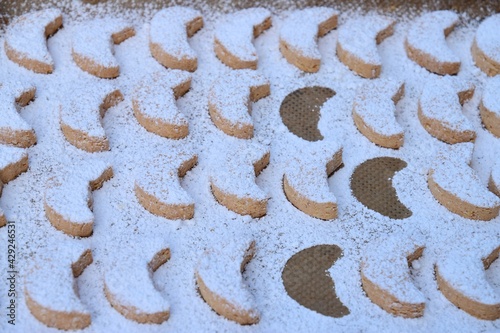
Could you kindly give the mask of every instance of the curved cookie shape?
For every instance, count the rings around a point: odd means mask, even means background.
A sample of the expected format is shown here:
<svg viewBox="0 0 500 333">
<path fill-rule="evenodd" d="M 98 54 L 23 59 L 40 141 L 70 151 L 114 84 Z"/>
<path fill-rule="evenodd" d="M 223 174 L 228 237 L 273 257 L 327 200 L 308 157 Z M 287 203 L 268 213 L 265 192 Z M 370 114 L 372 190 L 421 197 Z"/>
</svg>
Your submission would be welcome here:
<svg viewBox="0 0 500 333">
<path fill-rule="evenodd" d="M 255 218 L 264 216 L 267 212 L 267 202 L 269 195 L 259 188 L 255 182 L 255 179 L 264 168 L 269 164 L 270 156 L 269 149 L 258 144 L 251 144 L 236 143 L 226 146 L 224 151 L 215 151 L 212 155 L 214 160 L 212 164 L 214 168 L 211 173 L 210 182 L 211 190 L 218 203 L 224 206 L 228 209 L 241 215 L 249 215 Z"/>
<path fill-rule="evenodd" d="M 418 288 L 413 284 L 409 269 L 411 262 L 421 257 L 424 247 L 421 243 L 410 239 L 393 238 L 389 240 L 385 239 L 381 242 L 376 242 L 376 244 L 371 244 L 366 250 L 361 263 L 361 273 L 362 287 L 372 302 L 376 304 L 389 313 L 406 318 L 415 318 L 423 316 L 425 307 L 425 297 Z"/>
<path fill-rule="evenodd" d="M 376 46 L 394 33 L 394 29 L 395 21 L 387 17 L 375 16 L 365 16 L 358 18 L 349 20 L 338 28 L 338 37 L 336 49 L 339 60 L 351 70 L 360 76 L 366 78 L 376 78 L 380 76 L 382 65 L 381 59 Z"/>
<path fill-rule="evenodd" d="M 318 124 L 320 117 L 320 110 L 324 103 L 335 95 L 335 91 L 326 87 L 314 86 L 312 87 L 306 87 L 295 90 L 287 95 L 281 104 L 280 109 L 280 115 L 283 122 L 290 132 L 303 139 L 309 141 L 318 141 L 324 139 L 318 128 Z"/>
<path fill-rule="evenodd" d="M 255 251 L 255 240 L 246 240 L 237 244 L 233 243 L 223 247 L 219 250 L 205 252 L 201 258 L 196 270 L 195 275 L 199 292 L 207 304 L 218 314 L 228 319 L 236 322 L 242 325 L 250 325 L 259 322 L 259 314 L 256 309 L 252 295 L 248 289 L 243 279 L 242 274 L 248 262 L 254 257 Z M 220 274 L 221 270 L 225 274 Z"/>
<path fill-rule="evenodd" d="M 142 253 L 134 251 L 123 256 L 121 261 L 114 261 L 112 265 L 106 269 L 104 276 L 104 291 L 107 299 L 113 308 L 126 318 L 144 324 L 160 324 L 169 319 L 170 311 L 170 306 L 168 301 L 162 297 L 161 293 L 155 288 L 152 278 L 153 273 L 170 259 L 170 249 L 160 241 L 148 239 L 148 246 L 141 247 Z M 134 278 L 130 280 L 130 274 L 133 274 Z M 123 252 L 123 247 L 118 250 Z"/>
<path fill-rule="evenodd" d="M 328 182 L 328 178 L 333 172 L 339 168 L 342 163 L 342 146 L 335 141 L 325 140 L 318 142 L 308 142 L 297 138 L 294 143 L 297 153 L 286 165 L 283 178 L 283 190 L 289 202 L 298 209 L 307 214 L 313 217 L 325 220 L 336 219 L 338 214 L 336 198 L 329 188 Z"/>
<path fill-rule="evenodd" d="M 14 147 L 0 145 L 0 197 L 2 193 L 2 189 L 3 185 L 18 177 L 22 173 L 28 171 L 28 154 L 26 150 Z M 7 221 L 3 212 L 0 207 L 0 227 L 5 226 Z"/>
<path fill-rule="evenodd" d="M 77 330 L 87 328 L 91 323 L 91 317 L 90 312 L 81 301 L 78 296 L 78 292 L 76 288 L 75 278 L 79 277 L 88 265 L 92 263 L 93 259 L 91 249 L 83 248 L 80 244 L 71 243 L 64 247 L 64 251 L 58 251 L 57 258 L 61 258 L 61 252 L 70 251 L 70 253 L 63 253 L 62 258 L 57 263 L 55 258 L 48 257 L 37 262 L 35 268 L 26 276 L 24 292 L 27 307 L 35 318 L 46 326 L 64 330 Z"/>
<path fill-rule="evenodd" d="M 169 139 L 178 139 L 185 138 L 189 133 L 189 124 L 187 119 L 180 111 L 177 107 L 175 101 L 180 97 L 187 93 L 191 85 L 191 75 L 181 71 L 173 70 L 165 72 L 164 71 L 146 75 L 136 88 L 133 94 L 132 101 L 134 114 L 139 123 L 148 131 Z"/>
<path fill-rule="evenodd" d="M 67 141 L 74 146 L 82 150 L 89 152 L 100 152 L 109 150 L 109 143 L 101 122 L 107 110 L 121 102 L 123 99 L 121 92 L 110 84 L 106 83 L 100 83 L 100 85 L 92 84 L 85 85 L 86 93 L 76 94 L 71 95 L 68 103 L 60 106 L 60 127 Z"/>
<path fill-rule="evenodd" d="M 404 139 L 404 131 L 397 121 L 395 116 L 396 108 L 395 106 L 404 95 L 404 83 L 386 79 L 382 79 L 374 82 L 369 82 L 363 85 L 359 90 L 355 99 L 352 114 L 354 122 L 360 132 L 371 141 L 376 144 L 383 147 L 397 149 L 403 145 Z"/>
<path fill-rule="evenodd" d="M 13 20 L 6 31 L 5 38 L 5 52 L 8 58 L 19 65 L 36 73 L 47 74 L 52 73 L 54 69 L 54 65 L 53 60 L 48 50 L 46 41 L 48 37 L 54 34 L 62 25 L 63 20 L 61 10 L 53 8 L 30 13 L 21 16 Z"/>
<path fill-rule="evenodd" d="M 485 274 L 485 270 L 498 258 L 500 250 L 500 246 L 489 244 L 475 244 L 480 248 L 470 251 L 447 251 L 446 256 L 435 264 L 435 273 L 439 289 L 444 296 L 452 303 L 460 309 L 475 317 L 486 320 L 496 320 L 500 318 L 500 295 L 495 289 L 487 280 Z"/>
<path fill-rule="evenodd" d="M 500 163 L 498 162 L 494 164 L 489 180 L 488 187 L 490 191 L 494 193 L 498 196 L 500 197 Z"/>
<path fill-rule="evenodd" d="M 490 76 L 494 76 L 500 74 L 500 37 L 498 33 L 500 29 L 500 13 L 487 18 L 479 25 L 471 48 L 473 60 L 479 68 L 485 73 Z"/>
<path fill-rule="evenodd" d="M 95 19 L 81 24 L 74 29 L 74 33 L 72 47 L 72 55 L 75 62 L 82 70 L 100 78 L 114 78 L 118 77 L 120 73 L 119 64 L 113 54 L 113 44 L 118 44 L 135 35 L 135 30 L 130 24 L 120 19 Z"/>
<path fill-rule="evenodd" d="M 220 130 L 229 135 L 243 139 L 249 139 L 253 137 L 254 127 L 251 115 L 251 107 L 250 102 L 255 102 L 269 95 L 270 93 L 270 83 L 265 77 L 250 70 L 241 70 L 233 73 L 221 75 L 212 85 L 210 89 L 208 105 L 211 118 L 214 123 Z"/>
<path fill-rule="evenodd" d="M 157 12 L 151 20 L 149 48 L 152 55 L 159 63 L 168 68 L 184 70 L 192 72 L 197 69 L 197 56 L 188 43 L 188 38 L 193 36 L 199 30 L 203 27 L 203 19 L 200 12 L 188 7 L 175 6 L 173 7 L 165 8 Z"/>
<path fill-rule="evenodd" d="M 36 90 L 35 86 L 25 82 L 15 81 L 0 83 L 0 144 L 7 144 L 22 148 L 28 148 L 35 144 L 37 140 L 35 132 L 31 126 L 22 119 L 16 107 L 16 104 L 22 107 L 25 106 L 34 99 Z"/>
<path fill-rule="evenodd" d="M 486 128 L 494 135 L 500 139 L 500 101 L 498 97 L 500 90 L 500 77 L 494 77 L 487 81 L 483 93 L 482 99 L 480 105 L 480 113 L 482 121 Z"/>
<path fill-rule="evenodd" d="M 500 199 L 492 193 L 483 185 L 476 172 L 467 163 L 449 163 L 443 162 L 430 169 L 428 175 L 428 186 L 435 199 L 442 205 L 450 211 L 454 213 L 469 219 L 488 221 L 498 216 L 500 208 Z"/>
<path fill-rule="evenodd" d="M 93 161 L 84 162 L 78 170 L 82 170 L 82 173 L 75 172 L 74 166 L 67 169 L 64 175 L 53 177 L 48 180 L 44 198 L 44 207 L 46 217 L 55 228 L 71 236 L 87 237 L 92 234 L 94 221 L 94 216 L 91 209 L 93 202 L 91 192 L 102 187 L 103 183 L 113 177 L 113 171 L 110 165 L 102 161 Z"/>
<path fill-rule="evenodd" d="M 337 295 L 335 289 L 335 283 L 329 275 L 328 271 L 335 263 L 339 259 L 343 256 L 342 249 L 336 245 L 318 245 L 302 250 L 291 257 L 287 262 L 282 272 L 282 280 L 287 294 L 301 305 L 309 309 L 329 317 L 338 318 L 348 315 L 350 311 L 341 301 Z"/>
<path fill-rule="evenodd" d="M 407 166 L 406 162 L 397 158 L 387 157 L 378 157 L 366 161 L 356 167 L 352 176 L 350 185 L 352 193 L 360 202 L 368 208 L 392 219 L 403 219 L 411 216 L 412 212 L 399 201 L 396 191 L 392 184 L 392 180 L 396 172 L 400 171 Z"/>
<path fill-rule="evenodd" d="M 181 186 L 179 178 L 184 177 L 187 172 L 195 166 L 198 160 L 196 154 L 183 152 L 170 155 L 160 155 L 145 164 L 141 171 L 144 171 L 136 178 L 134 189 L 137 198 L 140 204 L 152 214 L 173 220 L 178 219 L 191 219 L 194 215 L 194 201 L 189 195 Z"/>
<path fill-rule="evenodd" d="M 327 7 L 313 7 L 295 11 L 286 18 L 283 23 L 279 35 L 280 43 L 279 50 L 288 62 L 303 71 L 312 73 L 318 72 L 321 62 L 321 55 L 317 43 L 317 39 L 325 35 L 337 27 L 338 15 L 338 11 Z"/>
<path fill-rule="evenodd" d="M 473 96 L 474 92 L 474 86 L 470 85 L 461 84 L 461 88 L 447 80 L 441 79 L 432 80 L 426 84 L 420 97 L 418 108 L 418 116 L 421 123 L 428 133 L 434 137 L 449 144 L 453 144 L 463 142 L 474 141 L 476 137 L 476 133 L 472 124 L 462 112 L 462 104 Z"/>
<path fill-rule="evenodd" d="M 215 29 L 214 44 L 214 51 L 219 60 L 226 65 L 234 69 L 257 69 L 258 58 L 255 47 L 252 43 L 253 39 L 256 38 L 266 30 L 270 28 L 272 24 L 270 11 L 263 8 L 248 8 L 226 15 L 221 22 L 218 23 Z"/>
<path fill-rule="evenodd" d="M 453 30 L 459 21 L 458 15 L 452 11 L 434 11 L 423 15 L 416 19 L 411 26 L 405 41 L 405 47 L 408 57 L 416 63 L 425 68 L 431 72 L 442 75 L 447 75 L 457 74 L 460 68 L 460 59 L 448 46 L 445 39 Z"/>
</svg>

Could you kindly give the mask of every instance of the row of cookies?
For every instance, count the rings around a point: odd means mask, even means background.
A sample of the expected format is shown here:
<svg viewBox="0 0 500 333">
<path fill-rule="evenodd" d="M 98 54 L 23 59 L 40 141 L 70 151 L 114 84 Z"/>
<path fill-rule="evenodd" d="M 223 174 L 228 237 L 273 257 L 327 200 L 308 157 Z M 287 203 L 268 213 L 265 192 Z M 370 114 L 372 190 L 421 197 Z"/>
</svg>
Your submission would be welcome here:
<svg viewBox="0 0 500 333">
<path fill-rule="evenodd" d="M 175 6 L 163 9 L 156 13 L 150 23 L 149 47 L 151 54 L 159 63 L 168 68 L 195 71 L 197 67 L 197 57 L 187 40 L 203 27 L 203 18 L 199 11 L 186 7 Z M 321 57 L 317 44 L 318 39 L 337 27 L 338 12 L 332 8 L 315 7 L 293 12 L 285 18 L 280 29 L 280 51 L 287 61 L 301 70 L 313 73 L 320 69 Z M 54 69 L 53 61 L 46 45 L 46 38 L 55 33 L 63 24 L 62 12 L 56 9 L 49 9 L 41 11 L 29 13 L 15 19 L 9 26 L 5 35 L 5 51 L 8 58 L 22 66 L 37 73 L 51 73 Z M 405 42 L 405 49 L 409 58 L 431 72 L 442 75 L 459 73 L 460 60 L 447 45 L 445 38 L 459 22 L 459 16 L 451 11 L 438 11 L 425 14 L 415 20 L 408 32 Z M 350 20 L 339 27 L 336 51 L 340 61 L 361 77 L 370 78 L 379 77 L 383 65 L 376 45 L 393 34 L 396 21 L 390 18 L 372 15 Z M 100 78 L 116 78 L 119 74 L 119 64 L 113 55 L 112 44 L 118 44 L 135 34 L 134 27 L 122 20 L 107 20 L 105 24 L 98 19 L 85 22 L 74 28 L 72 51 L 74 61 L 83 70 Z M 214 36 L 214 51 L 220 61 L 234 69 L 257 69 L 258 55 L 251 41 L 273 25 L 271 11 L 261 8 L 250 8 L 226 15 L 216 26 Z M 500 41 L 496 32 L 500 26 L 500 15 L 495 15 L 488 18 L 479 26 L 471 49 L 476 65 L 491 77 L 500 73 L 500 56 L 497 51 Z"/>
</svg>

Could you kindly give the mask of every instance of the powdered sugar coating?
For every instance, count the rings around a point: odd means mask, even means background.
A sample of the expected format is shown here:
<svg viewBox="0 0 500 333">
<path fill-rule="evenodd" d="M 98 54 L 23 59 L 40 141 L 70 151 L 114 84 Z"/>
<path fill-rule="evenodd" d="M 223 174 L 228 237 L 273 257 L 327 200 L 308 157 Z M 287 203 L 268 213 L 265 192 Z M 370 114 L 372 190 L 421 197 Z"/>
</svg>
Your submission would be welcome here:
<svg viewBox="0 0 500 333">
<path fill-rule="evenodd" d="M 380 135 L 387 136 L 404 135 L 404 130 L 397 121 L 395 115 L 396 110 L 395 103 L 398 103 L 392 99 L 404 89 L 404 85 L 400 82 L 388 79 L 381 79 L 374 82 L 368 82 L 359 88 L 357 96 L 354 102 L 353 113 L 363 119 L 364 123 Z"/>
<path fill-rule="evenodd" d="M 28 155 L 27 151 L 25 149 L 9 146 L 4 145 L 0 145 L 0 172 L 1 172 L 7 167 L 10 165 L 14 164 L 27 157 Z"/>
<path fill-rule="evenodd" d="M 265 21 L 270 19 L 271 15 L 269 10 L 262 8 L 248 8 L 226 15 L 217 25 L 215 29 L 214 36 L 215 40 L 225 47 L 226 50 L 231 54 L 242 61 L 257 61 L 258 58 L 256 50 L 253 44 L 254 34 L 254 26 L 260 25 Z"/>
<path fill-rule="evenodd" d="M 175 6 L 163 9 L 156 13 L 151 21 L 150 30 L 150 43 L 157 45 L 164 52 L 178 61 L 189 60 L 196 60 L 196 54 L 190 46 L 188 42 L 188 34 L 186 30 L 188 24 L 202 17 L 200 12 L 188 7 Z"/>
<path fill-rule="evenodd" d="M 377 47 L 378 42 L 377 37 L 379 33 L 390 28 L 395 22 L 393 19 L 381 16 L 365 16 L 360 18 L 347 20 L 344 24 L 340 25 L 338 31 L 338 42 L 346 52 L 359 59 L 365 63 L 373 65 L 381 66 L 382 62 Z"/>
<path fill-rule="evenodd" d="M 392 237 L 381 242 L 375 242 L 371 244 L 365 249 L 361 265 L 361 271 L 364 276 L 384 291 L 392 295 L 400 302 L 413 304 L 426 303 L 426 298 L 413 282 L 410 272 L 408 257 L 410 257 L 416 252 L 423 247 L 422 238 L 417 236 L 409 239 L 402 239 L 398 237 Z"/>
<path fill-rule="evenodd" d="M 329 20 L 333 17 L 338 16 L 338 11 L 327 7 L 312 7 L 296 11 L 293 11 L 290 15 L 286 17 L 282 24 L 279 34 L 280 34 L 280 41 L 284 42 L 294 51 L 305 57 L 316 59 L 320 59 L 321 55 L 317 43 L 319 31 L 318 26 L 324 22 Z"/>
<path fill-rule="evenodd" d="M 251 115 L 251 101 L 257 98 L 251 98 L 252 94 L 251 91 L 264 88 L 269 86 L 269 81 L 262 75 L 251 70 L 239 70 L 231 73 L 222 75 L 214 81 L 210 89 L 209 98 L 209 108 L 213 108 L 212 118 L 217 127 L 226 133 L 241 138 L 240 134 L 234 133 L 246 127 L 251 129 L 251 133 L 253 137 L 253 121 Z M 228 130 L 219 123 L 226 123 L 232 130 Z M 266 96 L 255 96 L 259 99 Z"/>
<path fill-rule="evenodd" d="M 46 27 L 57 21 L 61 21 L 58 26 L 62 23 L 62 12 L 58 9 L 52 8 L 26 14 L 15 19 L 9 26 L 5 35 L 5 49 L 10 59 L 22 65 L 23 63 L 33 61 L 39 63 L 42 67 L 46 68 L 45 72 L 51 72 L 54 64 L 52 57 L 47 48 L 46 37 Z M 9 53 L 15 54 L 15 58 L 9 55 Z M 31 69 L 29 66 L 23 65 Z"/>
<path fill-rule="evenodd" d="M 433 62 L 442 63 L 449 63 L 460 64 L 460 59 L 448 46 L 446 42 L 446 37 L 444 32 L 448 30 L 452 30 L 459 20 L 458 16 L 454 11 L 436 11 L 423 14 L 413 22 L 408 32 L 406 39 L 406 43 L 419 52 L 420 57 L 429 57 Z"/>
<path fill-rule="evenodd" d="M 222 246 L 215 249 L 210 249 L 203 254 L 196 269 L 197 276 L 203 280 L 203 282 L 212 293 L 225 300 L 233 306 L 235 310 L 249 313 L 254 317 L 258 317 L 258 313 L 256 308 L 254 299 L 248 288 L 247 283 L 243 280 L 242 273 L 242 264 L 247 257 L 253 257 L 255 251 L 254 246 L 254 241 L 245 237 L 242 239 L 228 241 Z M 233 310 L 229 309 L 227 311 L 231 312 Z"/>
<path fill-rule="evenodd" d="M 74 27 L 73 30 L 72 51 L 74 59 L 81 69 L 95 75 L 99 72 L 98 68 L 103 70 L 112 69 L 119 71 L 119 63 L 114 56 L 114 51 L 113 44 L 121 42 L 121 38 L 117 41 L 115 36 L 123 34 L 128 35 L 127 31 L 133 31 L 133 29 L 127 21 L 120 19 L 111 19 L 96 19 L 84 22 Z"/>
<path fill-rule="evenodd" d="M 500 199 L 488 190 L 482 183 L 476 172 L 469 166 L 465 163 L 453 163 L 453 164 L 445 162 L 441 164 L 436 163 L 432 170 L 430 177 L 443 189 L 451 193 L 460 199 L 479 207 L 490 208 L 494 208 L 500 206 Z"/>
<path fill-rule="evenodd" d="M 494 117 L 500 118 L 500 98 L 498 98 L 500 91 L 500 76 L 496 76 L 488 80 L 485 85 L 483 92 L 482 99 L 482 105 L 491 112 L 496 116 Z"/>
<path fill-rule="evenodd" d="M 498 33 L 500 26 L 500 14 L 496 14 L 489 17 L 484 20 L 479 26 L 476 32 L 475 38 L 475 42 L 477 46 L 484 54 L 491 61 L 498 66 L 500 65 L 500 37 Z"/>
</svg>

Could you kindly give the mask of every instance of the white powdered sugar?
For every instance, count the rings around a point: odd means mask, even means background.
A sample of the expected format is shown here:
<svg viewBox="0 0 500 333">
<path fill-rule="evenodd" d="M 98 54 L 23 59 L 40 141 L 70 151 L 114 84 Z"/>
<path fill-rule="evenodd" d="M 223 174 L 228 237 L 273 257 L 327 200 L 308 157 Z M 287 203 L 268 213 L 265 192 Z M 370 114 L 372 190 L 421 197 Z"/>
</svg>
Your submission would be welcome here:
<svg viewBox="0 0 500 333">
<path fill-rule="evenodd" d="M 61 10 L 54 8 L 29 13 L 15 19 L 9 26 L 5 35 L 5 47 L 15 52 L 18 57 L 28 60 L 34 60 L 52 66 L 53 62 L 52 58 L 47 47 L 45 31 L 46 26 L 57 20 L 62 14 Z"/>
<path fill-rule="evenodd" d="M 271 13 L 267 9 L 261 8 L 249 8 L 225 15 L 217 25 L 214 34 L 215 39 L 231 54 L 243 61 L 255 61 L 258 59 L 256 50 L 253 44 L 254 36 L 254 27 L 263 23 L 263 22 L 271 17 Z"/>
<path fill-rule="evenodd" d="M 11 133 L 15 135 L 17 131 L 31 131 L 32 127 L 22 118 L 17 109 L 16 104 L 16 99 L 22 96 L 26 92 L 33 90 L 34 92 L 35 88 L 33 84 L 20 80 L 17 78 L 8 77 L 5 71 L 2 76 L 2 81 L 0 81 L 0 133 Z"/>
<path fill-rule="evenodd" d="M 338 42 L 344 51 L 348 52 L 351 56 L 368 64 L 381 66 L 382 64 L 380 56 L 377 47 L 377 37 L 379 33 L 387 29 L 396 22 L 389 17 L 377 16 L 365 16 L 354 19 L 349 19 L 343 24 L 339 26 L 338 33 Z"/>
<path fill-rule="evenodd" d="M 485 85 L 482 97 L 482 105 L 489 111 L 495 114 L 496 118 L 500 118 L 500 98 L 498 98 L 500 91 L 500 76 L 497 76 L 489 79 L 488 80 Z"/>
<path fill-rule="evenodd" d="M 4 145 L 0 145 L 0 175 L 3 170 L 9 166 L 14 164 L 26 158 L 28 155 L 27 151 L 24 149 L 11 146 Z"/>
<path fill-rule="evenodd" d="M 417 118 L 418 103 L 422 89 L 435 76 L 407 58 L 404 44 L 414 13 L 398 17 L 393 36 L 377 47 L 383 67 L 380 78 L 405 82 L 405 95 L 397 106 L 396 119 L 405 132 L 405 145 L 397 150 L 382 148 L 373 144 L 358 131 L 352 120 L 352 107 L 358 91 L 367 81 L 345 67 L 334 54 L 338 32 L 333 31 L 318 41 L 322 62 L 318 73 L 305 73 L 290 65 L 279 51 L 280 29 L 293 11 L 273 8 L 264 11 L 273 14 L 273 26 L 252 43 L 252 29 L 243 29 L 247 17 L 235 21 L 236 29 L 227 31 L 235 46 L 244 42 L 259 59 L 259 74 L 268 78 L 272 94 L 252 105 L 253 139 L 242 140 L 226 135 L 213 124 L 208 110 L 209 92 L 216 77 L 232 74 L 232 70 L 218 60 L 214 51 L 214 38 L 225 15 L 238 9 L 220 2 L 217 10 L 203 3 L 192 5 L 204 16 L 205 26 L 188 41 L 198 58 L 198 68 L 192 75 L 191 90 L 175 102 L 189 123 L 189 135 L 183 140 L 170 140 L 146 131 L 135 119 L 132 104 L 134 91 L 147 74 L 167 70 L 152 57 L 149 47 L 151 19 L 158 9 L 145 4 L 142 12 L 115 6 L 112 1 L 91 5 L 76 1 L 62 0 L 57 3 L 64 11 L 64 27 L 48 40 L 48 49 L 54 61 L 54 72 L 50 75 L 38 75 L 10 61 L 4 53 L 4 36 L 0 36 L 0 83 L 14 77 L 29 80 L 37 87 L 36 100 L 20 110 L 21 117 L 36 131 L 38 143 L 29 148 L 29 171 L 4 186 L 0 204 L 8 221 L 15 221 L 18 250 L 18 292 L 26 289 L 25 278 L 31 277 L 29 266 L 31 255 L 43 253 L 49 255 L 57 267 L 67 267 L 65 256 L 77 247 L 92 249 L 94 260 L 75 281 L 81 302 L 91 315 L 92 324 L 81 332 L 233 332 L 237 331 L 288 332 L 377 331 L 397 332 L 498 331 L 498 321 L 480 320 L 459 309 L 442 296 L 435 279 L 434 264 L 440 262 L 440 256 L 456 248 L 460 259 L 469 253 L 460 244 L 477 247 L 490 237 L 492 244 L 500 239 L 499 216 L 486 223 L 472 221 L 450 212 L 436 201 L 427 187 L 427 172 L 440 151 L 450 158 L 463 146 L 446 144 L 427 134 Z M 337 199 L 338 219 L 323 221 L 302 213 L 290 204 L 283 192 L 283 175 L 290 157 L 300 156 L 295 140 L 289 139 L 279 112 L 283 99 L 294 90 L 309 86 L 323 86 L 334 90 L 337 94 L 322 105 L 319 126 L 325 142 L 333 140 L 343 145 L 343 167 L 326 180 L 329 190 Z M 380 249 L 374 248 L 372 256 L 386 258 L 384 244 L 391 237 L 404 240 L 418 232 L 424 234 L 426 249 L 410 270 L 413 284 L 426 298 L 426 309 L 421 319 L 396 318 L 373 304 L 363 291 L 359 269 L 366 245 L 379 240 Z M 93 193 L 94 228 L 91 237 L 72 238 L 53 227 L 46 218 L 43 204 L 47 178 L 58 172 L 65 159 L 102 160 L 113 166 L 114 177 Z M 246 327 L 225 319 L 209 308 L 197 290 L 195 274 L 200 258 L 206 250 L 237 252 L 228 242 L 241 243 L 243 232 L 256 240 L 256 252 L 240 279 L 247 291 L 227 283 L 219 289 L 234 292 L 238 298 L 250 295 L 260 315 L 259 323 Z M 281 277 L 285 263 L 298 251 L 319 244 L 337 244 L 343 251 L 343 256 L 327 271 L 335 283 L 336 293 L 351 313 L 341 318 L 327 317 L 301 306 L 286 293 Z M 141 289 L 130 290 L 126 285 L 135 285 L 135 266 L 124 262 L 129 254 L 143 254 L 146 262 L 158 248 L 151 241 L 158 237 L 171 249 L 171 259 L 150 276 L 159 296 L 170 304 L 170 318 L 161 324 L 139 324 L 122 316 L 110 305 L 104 293 L 103 276 L 114 265 L 122 263 L 130 268 L 115 286 L 140 298 Z M 137 175 L 145 172 L 144 165 L 159 154 L 177 155 L 192 149 L 198 156 L 198 165 L 180 179 L 180 186 L 195 202 L 195 216 L 188 220 L 170 220 L 150 213 L 137 202 L 133 187 Z M 109 151 L 90 154 L 67 143 L 60 130 L 59 105 L 67 105 L 70 99 L 65 92 L 76 80 L 84 86 L 100 87 L 105 81 L 123 93 L 124 101 L 107 111 L 101 123 L 110 145 Z M 471 161 L 484 190 L 500 151 L 499 141 L 482 127 L 478 108 L 487 76 L 474 65 L 470 50 L 479 22 L 465 17 L 462 23 L 447 39 L 446 43 L 462 64 L 457 78 L 475 84 L 477 93 L 460 110 L 477 133 Z M 114 57 L 120 68 L 120 76 L 114 80 L 104 81 L 79 70 L 71 56 L 74 27 L 91 20 L 99 16 L 108 27 L 115 18 L 131 21 L 138 34 L 113 47 Z M 400 158 L 409 164 L 397 173 L 392 182 L 399 199 L 414 214 L 407 219 L 393 220 L 362 205 L 350 192 L 350 179 L 356 167 L 368 159 L 382 156 Z M 215 177 L 240 195 L 261 193 L 267 200 L 267 214 L 259 218 L 239 215 L 219 204 L 211 192 L 210 181 Z M 16 299 L 18 319 L 15 328 L 23 332 L 53 332 L 30 314 L 23 291 Z M 37 292 L 42 299 L 70 305 L 72 295 L 56 280 L 48 280 L 45 275 Z M 263 153 L 269 150 L 271 163 L 256 178 L 248 151 Z M 227 261 L 213 257 L 221 266 L 210 264 L 207 279 L 225 278 Z M 485 272 L 495 293 L 499 293 L 500 266 L 497 261 Z M 448 265 L 460 272 L 467 272 L 467 262 L 459 260 Z M 357 10 L 345 12 L 346 21 L 366 15 Z M 71 92 L 84 101 L 91 96 L 78 87 Z M 0 270 L 0 286 L 7 288 L 7 270 Z M 0 228 L 0 244 L 6 244 L 8 228 Z M 76 166 L 69 171 L 75 175 L 85 175 L 85 168 Z M 2 319 L 0 331 L 10 332 L 13 328 Z M 449 162 L 446 172 L 459 169 L 460 164 Z M 474 283 L 464 284 L 459 288 L 474 291 Z M 66 196 L 77 196 L 81 193 L 66 191 Z M 91 30 L 99 32 L 103 26 L 92 26 Z M 165 186 L 159 179 L 154 185 Z M 305 162 L 304 169 L 314 166 Z M 8 302 L 4 295 L 1 304 Z"/>
<path fill-rule="evenodd" d="M 283 22 L 279 33 L 280 35 L 280 41 L 284 42 L 294 51 L 305 57 L 316 59 L 320 59 L 321 55 L 317 43 L 319 25 L 333 17 L 338 15 L 338 11 L 327 7 L 313 7 L 297 11 L 292 12 L 287 16 Z"/>
<path fill-rule="evenodd" d="M 428 56 L 437 61 L 442 62 L 448 62 L 453 63 L 460 62 L 460 58 L 456 55 L 454 51 L 448 47 L 445 37 L 444 30 L 457 24 L 459 20 L 458 15 L 452 11 L 437 11 L 424 14 L 418 18 L 412 23 L 407 35 L 406 42 L 426 56 Z"/>
<path fill-rule="evenodd" d="M 396 110 L 395 102 L 393 98 L 402 88 L 402 82 L 398 82 L 393 80 L 381 79 L 373 82 L 368 82 L 361 87 L 358 91 L 356 99 L 354 101 L 353 113 L 359 116 L 367 126 L 377 133 L 386 136 L 399 135 L 404 134 L 404 130 L 397 121 L 395 116 Z"/>
<path fill-rule="evenodd" d="M 186 26 L 189 22 L 201 17 L 201 13 L 198 11 L 188 7 L 175 6 L 159 10 L 154 16 L 150 24 L 150 42 L 159 46 L 164 52 L 180 61 L 184 59 L 196 59 L 196 54 L 189 44 Z"/>
<path fill-rule="evenodd" d="M 476 44 L 486 56 L 497 63 L 500 63 L 500 36 L 498 32 L 500 28 L 500 14 L 496 14 L 498 15 L 493 15 L 484 20 L 479 26 L 476 32 L 475 39 Z"/>
</svg>

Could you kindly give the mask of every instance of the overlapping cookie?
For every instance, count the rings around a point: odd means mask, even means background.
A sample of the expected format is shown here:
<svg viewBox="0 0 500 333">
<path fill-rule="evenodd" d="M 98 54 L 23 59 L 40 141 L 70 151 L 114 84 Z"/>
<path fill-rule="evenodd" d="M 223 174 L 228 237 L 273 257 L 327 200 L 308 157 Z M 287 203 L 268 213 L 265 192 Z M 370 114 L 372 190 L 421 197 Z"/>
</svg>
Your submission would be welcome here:
<svg viewBox="0 0 500 333">
<path fill-rule="evenodd" d="M 46 41 L 48 37 L 54 34 L 62 25 L 63 20 L 61 11 L 54 8 L 33 12 L 17 17 L 9 26 L 5 35 L 5 52 L 8 58 L 19 65 L 36 73 L 48 74 L 53 72 L 54 68 L 54 62 L 48 50 Z"/>
<path fill-rule="evenodd" d="M 266 30 L 270 28 L 272 23 L 270 10 L 262 8 L 248 8 L 226 15 L 217 25 L 215 29 L 214 44 L 214 50 L 216 55 L 221 62 L 234 69 L 257 69 L 258 58 L 255 47 L 252 43 L 253 39 L 256 38 Z"/>
<path fill-rule="evenodd" d="M 498 96 L 500 89 L 500 77 L 495 77 L 488 80 L 485 86 L 482 97 L 480 105 L 480 113 L 482 121 L 486 128 L 495 136 L 500 138 L 500 102 Z"/>
<path fill-rule="evenodd" d="M 198 289 L 202 297 L 211 308 L 220 315 L 228 319 L 244 325 L 254 324 L 258 322 L 260 316 L 255 304 L 253 297 L 243 279 L 242 274 L 248 262 L 254 257 L 255 251 L 255 241 L 246 239 L 234 241 L 216 250 L 215 249 L 206 251 L 200 259 L 195 273 Z"/>
<path fill-rule="evenodd" d="M 203 27 L 203 19 L 200 12 L 189 7 L 173 6 L 161 10 L 155 14 L 151 21 L 150 28 L 150 37 L 149 46 L 151 54 L 159 63 L 168 68 L 184 70 L 192 72 L 197 69 L 197 58 L 195 53 L 190 46 L 188 42 L 188 37 L 192 37 L 195 33 Z"/>
<path fill-rule="evenodd" d="M 254 129 L 253 121 L 251 117 L 251 107 L 250 102 L 255 102 L 269 95 L 270 93 L 270 85 L 268 80 L 262 75 L 249 70 L 240 70 L 233 73 L 222 75 L 214 81 L 210 89 L 208 106 L 211 119 L 218 128 L 225 133 L 232 136 L 243 139 L 249 139 L 253 137 Z"/>
<path fill-rule="evenodd" d="M 493 15 L 484 20 L 478 27 L 472 46 L 472 56 L 477 66 L 489 76 L 494 76 L 500 74 L 500 38 L 497 32 L 500 27 L 500 16 L 499 14 Z"/>
<path fill-rule="evenodd" d="M 292 12 L 284 21 L 280 31 L 280 44 L 279 48 L 281 53 L 289 63 L 303 71 L 308 72 L 318 72 L 321 62 L 321 56 L 317 44 L 317 39 L 324 36 L 337 27 L 338 16 L 338 12 L 332 8 L 324 7 L 312 7 Z"/>
</svg>

